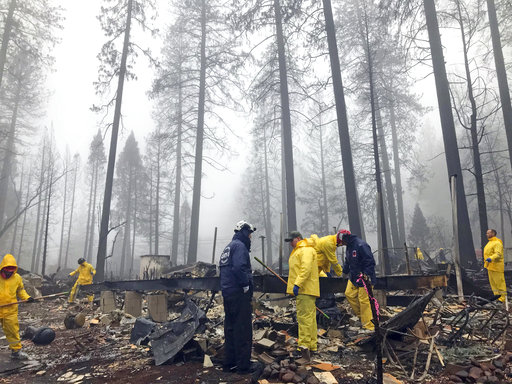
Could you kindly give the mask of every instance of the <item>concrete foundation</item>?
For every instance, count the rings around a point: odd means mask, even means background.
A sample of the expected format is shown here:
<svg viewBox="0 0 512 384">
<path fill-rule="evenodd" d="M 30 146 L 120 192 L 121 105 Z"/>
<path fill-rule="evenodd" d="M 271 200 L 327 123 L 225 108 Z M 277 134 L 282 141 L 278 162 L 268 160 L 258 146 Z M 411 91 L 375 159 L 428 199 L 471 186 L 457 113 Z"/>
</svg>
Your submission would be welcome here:
<svg viewBox="0 0 512 384">
<path fill-rule="evenodd" d="M 142 294 L 134 291 L 126 291 L 125 296 L 124 312 L 138 318 L 142 313 Z"/>
<path fill-rule="evenodd" d="M 158 322 L 163 322 L 167 321 L 168 310 L 167 305 L 167 296 L 164 294 L 160 294 L 156 295 L 147 295 L 148 308 L 149 314 L 153 321 Z"/>
<path fill-rule="evenodd" d="M 101 311 L 105 313 L 109 313 L 115 310 L 116 308 L 115 295 L 113 291 L 102 291 L 101 294 L 100 301 L 100 305 Z"/>
</svg>

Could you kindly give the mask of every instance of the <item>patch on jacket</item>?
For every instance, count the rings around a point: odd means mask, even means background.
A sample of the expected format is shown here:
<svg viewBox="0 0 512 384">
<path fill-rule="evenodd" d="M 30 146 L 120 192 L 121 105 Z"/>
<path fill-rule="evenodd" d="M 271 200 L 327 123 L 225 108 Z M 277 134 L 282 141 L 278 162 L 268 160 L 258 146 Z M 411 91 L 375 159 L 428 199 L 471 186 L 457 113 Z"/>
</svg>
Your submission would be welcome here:
<svg viewBox="0 0 512 384">
<path fill-rule="evenodd" d="M 357 252 L 358 251 L 354 250 L 352 252 L 352 257 L 357 257 Z"/>
<path fill-rule="evenodd" d="M 230 246 L 226 247 L 220 257 L 219 264 L 219 266 L 223 266 L 228 264 L 230 252 Z"/>
</svg>

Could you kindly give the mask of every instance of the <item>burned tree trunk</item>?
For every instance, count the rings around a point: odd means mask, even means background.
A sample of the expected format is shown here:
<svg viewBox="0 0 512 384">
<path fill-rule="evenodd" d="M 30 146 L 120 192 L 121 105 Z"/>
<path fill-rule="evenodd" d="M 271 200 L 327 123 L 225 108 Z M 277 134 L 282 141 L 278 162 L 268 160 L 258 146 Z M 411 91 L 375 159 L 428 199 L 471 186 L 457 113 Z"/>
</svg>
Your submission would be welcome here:
<svg viewBox="0 0 512 384">
<path fill-rule="evenodd" d="M 272 250 L 272 221 L 271 216 L 270 193 L 270 185 L 268 167 L 268 153 L 266 137 L 266 131 L 264 127 L 264 166 L 265 188 L 265 198 L 266 202 L 265 206 L 266 210 L 265 220 L 266 218 L 265 227 L 265 234 L 267 238 L 267 259 L 271 265 L 273 259 Z"/>
<path fill-rule="evenodd" d="M 39 192 L 38 198 L 36 218 L 36 223 L 34 239 L 32 254 L 31 263 L 31 272 L 35 272 L 36 258 L 38 240 L 39 236 L 40 224 L 40 218 L 42 197 L 42 191 Z M 45 153 L 46 147 L 43 143 L 43 149 L 41 166 L 40 171 L 40 179 L 39 181 L 42 190 L 44 183 L 44 173 Z"/>
<path fill-rule="evenodd" d="M 376 187 L 378 199 L 377 208 L 380 226 L 380 239 L 382 259 L 384 266 L 384 273 L 387 275 L 391 274 L 391 268 L 388 251 L 388 245 L 386 225 L 386 221 L 382 189 L 381 170 L 380 165 L 378 139 L 377 130 L 375 94 L 373 64 L 373 57 L 371 51 L 369 36 L 369 27 L 367 17 L 366 8 L 365 10 L 363 22 L 366 56 L 368 68 L 370 98 L 371 114 L 374 158 L 376 183 Z"/>
<path fill-rule="evenodd" d="M 87 258 L 86 258 L 88 262 L 92 262 L 92 258 L 94 243 L 95 232 L 96 220 L 96 211 L 97 191 L 99 175 L 99 168 L 100 166 L 98 161 L 96 161 L 96 167 L 95 175 L 93 183 L 94 185 L 92 198 L 91 219 L 89 234 L 89 242 L 88 249 Z"/>
<path fill-rule="evenodd" d="M 5 209 L 7 199 L 8 187 L 10 184 L 8 180 L 11 176 L 14 153 L 14 144 L 16 132 L 16 126 L 20 101 L 21 91 L 22 85 L 21 80 L 17 80 L 17 85 L 12 115 L 9 129 L 7 142 L 5 151 L 5 155 L 0 176 L 0 227 L 2 227 L 4 223 Z"/>
<path fill-rule="evenodd" d="M 12 29 L 14 23 L 13 19 L 14 11 L 17 5 L 17 0 L 10 0 L 9 6 L 6 19 L 5 20 L 4 30 L 2 38 L 2 43 L 0 47 L 0 87 L 3 79 L 4 68 L 5 69 L 8 46 L 10 41 L 10 37 Z"/>
<path fill-rule="evenodd" d="M 187 263 L 194 263 L 197 259 L 198 235 L 201 191 L 203 151 L 204 131 L 205 103 L 206 81 L 206 67 L 207 63 L 206 56 L 206 0 L 202 0 L 201 11 L 201 34 L 200 75 L 199 90 L 198 113 L 197 133 L 196 144 L 193 195 L 189 244 L 188 256 Z"/>
<path fill-rule="evenodd" d="M 99 239 L 96 268 L 96 280 L 103 281 L 105 276 L 105 260 L 107 252 L 107 238 L 109 230 L 110 209 L 116 156 L 118 134 L 121 115 L 121 110 L 124 82 L 126 74 L 126 67 L 130 34 L 133 0 L 128 0 L 127 7 L 127 17 L 121 61 L 119 72 L 118 83 L 111 137 L 109 155 L 106 177 L 102 214 Z"/>
<path fill-rule="evenodd" d="M 397 216 L 397 212 L 395 202 L 393 185 L 391 175 L 391 171 L 384 131 L 379 102 L 378 103 L 378 96 L 375 100 L 375 105 L 376 111 L 378 135 L 380 144 L 384 178 L 385 182 L 389 222 L 390 223 L 392 248 L 399 248 L 400 243 L 399 240 Z"/>
<path fill-rule="evenodd" d="M 286 214 L 287 218 L 288 230 L 293 230 L 297 229 L 295 192 L 293 155 L 293 150 L 289 98 L 287 76 L 287 69 L 283 31 L 282 24 L 281 8 L 278 0 L 274 0 L 273 4 L 275 17 L 277 46 L 278 50 L 279 73 L 280 95 L 281 103 L 282 139 L 284 147 L 284 157 L 286 189 L 286 197 L 287 207 Z"/>
<path fill-rule="evenodd" d="M 448 171 L 448 176 L 456 175 L 457 185 L 457 208 L 459 228 L 459 245 L 462 266 L 468 267 L 476 261 L 467 205 L 462 172 L 452 111 L 450 96 L 449 85 L 447 78 L 434 0 L 423 0 L 432 58 L 440 116 L 444 142 L 446 159 Z"/>
<path fill-rule="evenodd" d="M 83 258 L 90 262 L 88 258 L 89 243 L 89 239 L 91 227 L 90 222 L 91 224 L 91 215 L 94 208 L 92 199 L 94 186 L 94 183 L 96 168 L 94 165 L 95 162 L 93 160 L 92 166 L 91 183 L 89 191 L 89 197 L 88 208 L 87 221 L 85 238 Z"/>
<path fill-rule="evenodd" d="M 69 223 L 67 239 L 66 249 L 64 261 L 64 267 L 68 267 L 68 259 L 69 249 L 71 234 L 73 220 L 74 206 L 75 199 L 76 183 L 78 171 L 78 161 L 75 157 L 75 168 L 74 173 L 73 188 L 71 204 L 71 209 Z"/>
<path fill-rule="evenodd" d="M 473 89 L 473 83 L 469 64 L 468 53 L 469 47 L 466 41 L 465 31 L 460 1 L 457 1 L 458 18 L 460 26 L 466 78 L 468 97 L 471 107 L 470 126 L 465 128 L 469 129 L 471 141 L 471 147 L 474 169 L 472 172 L 475 178 L 477 194 L 477 200 L 479 217 L 480 231 L 480 248 L 483 250 L 488 241 L 486 236 L 486 232 L 488 228 L 487 211 L 487 207 L 485 195 L 484 183 L 480 153 L 477 123 L 477 107 Z"/>
<path fill-rule="evenodd" d="M 66 210 L 67 197 L 68 179 L 69 156 L 69 153 L 66 153 L 66 158 L 64 182 L 64 187 L 63 204 L 62 211 L 61 226 L 61 230 L 59 246 L 58 267 L 62 267 L 62 256 L 64 237 L 65 222 Z"/>
<path fill-rule="evenodd" d="M 398 225 L 399 235 L 399 245 L 404 243 L 406 239 L 405 230 L 405 220 L 403 202 L 403 195 L 401 179 L 401 170 L 400 163 L 398 138 L 397 134 L 396 119 L 394 101 L 391 97 L 389 108 L 390 116 L 390 120 L 392 135 L 393 151 L 393 155 L 395 175 L 395 181 L 397 204 Z"/>
<path fill-rule="evenodd" d="M 510 96 L 510 92 L 507 77 L 504 60 L 498 23 L 497 18 L 495 4 L 494 0 L 487 0 L 489 23 L 491 31 L 492 43 L 496 69 L 503 116 L 508 145 L 509 155 L 509 159 L 512 167 L 512 108 Z"/>
<path fill-rule="evenodd" d="M 340 140 L 346 200 L 348 217 L 350 230 L 364 238 L 364 229 L 359 207 L 359 203 L 352 155 L 347 115 L 338 51 L 336 39 L 336 34 L 330 0 L 323 0 L 323 5 L 330 60 L 333 85 L 336 107 L 338 129 Z"/>
</svg>

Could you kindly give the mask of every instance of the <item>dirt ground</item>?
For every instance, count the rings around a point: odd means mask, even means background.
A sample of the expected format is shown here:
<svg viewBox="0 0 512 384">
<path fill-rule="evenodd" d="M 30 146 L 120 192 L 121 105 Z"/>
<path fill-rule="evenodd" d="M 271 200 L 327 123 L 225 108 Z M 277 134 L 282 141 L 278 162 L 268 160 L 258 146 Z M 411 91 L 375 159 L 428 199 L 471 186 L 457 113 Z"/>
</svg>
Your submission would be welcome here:
<svg viewBox="0 0 512 384">
<path fill-rule="evenodd" d="M 98 309 L 75 305 L 68 307 L 64 297 L 52 300 L 21 305 L 19 310 L 20 326 L 22 330 L 28 326 L 50 326 L 56 331 L 56 338 L 50 345 L 38 346 L 29 341 L 23 341 L 23 350 L 33 358 L 31 362 L 14 365 L 10 358 L 5 338 L 0 330 L 0 383 L 117 383 L 121 384 L 132 383 L 207 384 L 212 383 L 251 383 L 251 375 L 244 376 L 222 372 L 219 365 L 209 368 L 203 368 L 203 362 L 191 360 L 185 362 L 182 357 L 169 365 L 155 366 L 149 346 L 135 346 L 128 341 L 133 325 L 129 323 L 108 325 L 102 324 L 91 325 L 90 320 L 98 316 Z M 320 353 L 313 357 L 318 361 L 328 362 L 341 367 L 331 372 L 339 383 L 375 383 L 374 356 L 364 352 L 352 342 L 344 341 L 344 345 L 337 352 L 327 351 L 329 343 L 326 339 L 319 347 Z M 87 320 L 83 328 L 73 329 L 65 329 L 63 320 L 67 313 L 76 313 L 80 311 L 85 313 Z M 451 382 L 447 374 L 442 374 L 442 369 L 437 361 L 433 361 L 429 374 L 422 382 L 429 383 L 446 383 Z M 388 383 L 398 383 L 392 379 L 398 376 L 399 368 L 385 363 L 383 368 L 388 375 Z M 425 362 L 419 360 L 417 369 L 422 370 Z M 280 382 L 276 380 L 268 380 L 272 383 Z"/>
</svg>

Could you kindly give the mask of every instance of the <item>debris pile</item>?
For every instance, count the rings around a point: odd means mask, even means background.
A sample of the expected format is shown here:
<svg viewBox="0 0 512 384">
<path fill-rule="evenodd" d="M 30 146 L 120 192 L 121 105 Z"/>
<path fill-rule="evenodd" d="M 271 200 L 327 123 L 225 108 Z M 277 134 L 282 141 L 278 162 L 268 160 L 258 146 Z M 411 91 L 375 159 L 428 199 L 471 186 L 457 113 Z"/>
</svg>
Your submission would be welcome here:
<svg viewBox="0 0 512 384">
<path fill-rule="evenodd" d="M 23 349 L 38 361 L 10 364 L 5 338 L 0 337 L 0 374 L 12 382 L 46 382 L 85 383 L 97 380 L 122 383 L 135 374 L 147 382 L 158 382 L 162 376 L 168 383 L 203 382 L 248 382 L 255 378 L 261 383 L 329 383 L 366 381 L 375 375 L 376 338 L 374 334 L 362 331 L 359 319 L 353 316 L 350 307 L 339 294 L 323 298 L 316 303 L 331 317 L 328 321 L 320 314 L 318 318 L 318 351 L 311 355 L 310 363 L 295 357 L 298 333 L 294 300 L 280 294 L 254 295 L 253 360 L 262 364 L 256 378 L 222 372 L 224 313 L 221 296 L 212 292 L 176 290 L 172 292 L 102 292 L 100 306 L 91 307 L 85 299 L 69 306 L 64 297 L 20 306 L 20 326 L 24 334 Z M 512 381 L 512 342 L 507 333 L 510 326 L 508 314 L 502 303 L 471 296 L 461 305 L 454 296 L 443 297 L 441 292 L 429 291 L 406 307 L 380 308 L 384 375 L 391 382 L 409 381 L 490 383 Z M 196 274 L 209 275 L 210 267 L 197 266 L 174 272 L 189 276 Z M 36 335 L 52 333 L 55 339 L 48 344 L 36 342 Z"/>
</svg>

